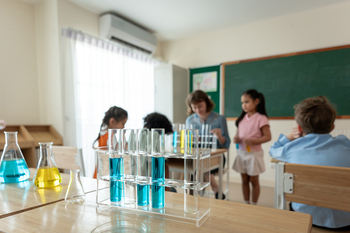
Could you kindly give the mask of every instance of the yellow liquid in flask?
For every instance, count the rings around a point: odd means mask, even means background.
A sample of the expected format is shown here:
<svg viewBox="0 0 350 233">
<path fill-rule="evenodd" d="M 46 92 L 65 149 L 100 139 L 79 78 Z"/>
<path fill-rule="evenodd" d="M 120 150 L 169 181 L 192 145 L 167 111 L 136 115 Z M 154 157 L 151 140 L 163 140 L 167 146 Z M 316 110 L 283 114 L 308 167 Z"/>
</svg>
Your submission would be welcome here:
<svg viewBox="0 0 350 233">
<path fill-rule="evenodd" d="M 48 168 L 48 167 L 40 168 L 38 169 L 34 183 L 37 187 L 42 188 L 51 188 L 56 186 L 60 184 L 62 180 L 62 179 L 57 167 Z"/>
</svg>

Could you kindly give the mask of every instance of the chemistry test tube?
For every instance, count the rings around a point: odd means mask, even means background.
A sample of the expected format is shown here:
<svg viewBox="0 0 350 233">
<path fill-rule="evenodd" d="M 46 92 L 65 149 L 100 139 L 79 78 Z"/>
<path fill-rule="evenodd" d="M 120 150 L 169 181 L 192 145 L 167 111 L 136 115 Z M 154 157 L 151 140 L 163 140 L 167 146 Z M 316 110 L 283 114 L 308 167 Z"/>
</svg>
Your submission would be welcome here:
<svg viewBox="0 0 350 233">
<path fill-rule="evenodd" d="M 217 149 L 217 137 L 214 133 L 212 136 L 212 151 L 216 151 Z"/>
<path fill-rule="evenodd" d="M 136 141 L 137 173 L 137 204 L 140 206 L 148 206 L 150 201 L 149 198 L 151 178 L 150 175 L 148 163 L 149 156 L 148 155 L 148 147 L 149 145 L 147 141 L 148 140 L 149 130 L 147 129 L 138 129 L 136 133 Z"/>
<path fill-rule="evenodd" d="M 182 150 L 184 148 L 185 138 L 185 124 L 181 124 L 180 127 L 180 146 Z"/>
<path fill-rule="evenodd" d="M 125 193 L 124 204 L 131 205 L 135 203 L 136 196 L 135 191 L 135 183 L 133 183 L 136 179 L 137 164 L 136 159 L 137 161 L 136 154 L 136 142 L 134 129 L 122 129 L 122 153 L 124 160 L 124 173 L 125 189 Z"/>
<path fill-rule="evenodd" d="M 178 123 L 174 123 L 176 124 L 173 124 L 173 147 L 176 148 L 177 146 L 177 140 L 179 128 L 179 124 Z"/>
<path fill-rule="evenodd" d="M 120 180 L 123 180 L 124 174 L 124 163 L 121 151 L 122 130 L 120 129 L 109 129 L 108 132 L 109 140 L 108 138 L 109 144 L 109 159 L 110 181 L 110 202 L 120 202 L 124 197 L 124 183 Z"/>
<path fill-rule="evenodd" d="M 164 129 L 151 129 L 151 141 L 152 171 L 152 208 L 157 209 L 164 208 L 165 200 L 165 190 L 164 186 L 165 176 L 165 161 L 164 154 L 165 150 L 164 141 Z"/>
<path fill-rule="evenodd" d="M 199 152 L 198 147 L 198 130 L 192 129 L 187 129 L 185 133 L 185 137 L 186 143 L 185 142 L 184 165 L 184 181 L 185 185 L 184 194 L 184 209 L 185 213 L 189 214 L 193 214 L 197 213 L 198 209 L 197 197 L 198 193 L 199 170 L 197 169 L 199 164 L 198 161 Z M 191 195 L 191 191 L 192 193 L 194 195 Z"/>
</svg>

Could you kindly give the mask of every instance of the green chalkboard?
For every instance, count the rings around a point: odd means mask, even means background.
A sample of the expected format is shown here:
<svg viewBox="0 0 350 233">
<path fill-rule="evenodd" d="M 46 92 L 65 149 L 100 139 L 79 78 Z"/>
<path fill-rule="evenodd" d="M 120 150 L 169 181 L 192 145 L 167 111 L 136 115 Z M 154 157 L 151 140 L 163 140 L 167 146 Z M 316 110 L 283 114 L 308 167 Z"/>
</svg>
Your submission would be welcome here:
<svg viewBox="0 0 350 233">
<path fill-rule="evenodd" d="M 293 106 L 305 98 L 323 95 L 327 97 L 336 107 L 338 115 L 350 115 L 350 47 L 319 52 L 314 52 L 291 56 L 260 60 L 235 64 L 224 64 L 224 81 L 225 85 L 224 96 L 225 100 L 224 113 L 226 117 L 238 117 L 242 110 L 240 101 L 242 93 L 249 89 L 255 89 L 264 94 L 266 102 L 266 109 L 269 117 L 288 117 L 294 115 L 294 111 Z"/>
<path fill-rule="evenodd" d="M 190 69 L 190 93 L 194 90 L 194 77 L 198 79 L 199 77 L 202 82 L 208 81 L 212 81 L 212 83 L 208 83 L 209 85 L 204 84 L 202 85 L 198 83 L 195 83 L 195 85 L 200 85 L 200 86 L 204 88 L 199 88 L 206 92 L 208 94 L 215 104 L 215 106 L 214 111 L 218 113 L 219 113 L 220 109 L 220 65 L 216 65 L 218 66 L 203 67 L 199 68 L 194 68 Z M 210 78 L 205 80 L 200 76 L 206 77 L 210 77 L 209 74 L 215 74 L 216 76 L 216 80 L 211 80 Z M 209 91 L 205 89 L 205 86 L 208 86 Z M 210 87 L 216 87 L 215 91 Z M 198 89 L 198 86 L 195 88 L 196 89 Z"/>
</svg>

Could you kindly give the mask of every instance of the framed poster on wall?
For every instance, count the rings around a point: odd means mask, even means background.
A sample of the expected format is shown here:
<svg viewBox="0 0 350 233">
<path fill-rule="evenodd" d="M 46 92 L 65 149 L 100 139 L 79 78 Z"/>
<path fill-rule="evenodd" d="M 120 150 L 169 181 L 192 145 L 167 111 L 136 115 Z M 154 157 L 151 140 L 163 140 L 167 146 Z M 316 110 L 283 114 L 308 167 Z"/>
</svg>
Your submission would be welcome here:
<svg viewBox="0 0 350 233">
<path fill-rule="evenodd" d="M 216 65 L 218 66 L 203 67 L 199 68 L 194 68 L 190 69 L 190 92 L 192 92 L 199 89 L 207 93 L 210 98 L 214 101 L 215 105 L 214 111 L 220 114 L 220 65 Z"/>
</svg>

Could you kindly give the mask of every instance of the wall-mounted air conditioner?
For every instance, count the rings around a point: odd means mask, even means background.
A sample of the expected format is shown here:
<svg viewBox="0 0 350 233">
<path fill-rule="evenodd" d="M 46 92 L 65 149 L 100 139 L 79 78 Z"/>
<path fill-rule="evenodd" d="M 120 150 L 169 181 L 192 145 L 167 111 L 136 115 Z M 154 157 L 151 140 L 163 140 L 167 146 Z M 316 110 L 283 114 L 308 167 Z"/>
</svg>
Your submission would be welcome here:
<svg viewBox="0 0 350 233">
<path fill-rule="evenodd" d="M 149 32 L 123 19 L 112 14 L 105 14 L 100 17 L 99 21 L 99 25 L 100 37 L 106 39 L 122 43 L 132 47 L 143 51 L 149 54 L 153 54 L 156 49 L 157 41 L 156 36 Z"/>
</svg>

